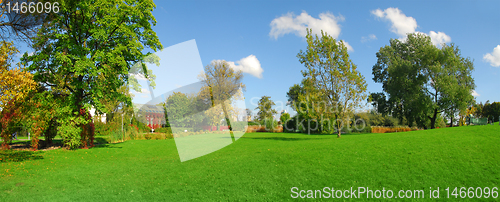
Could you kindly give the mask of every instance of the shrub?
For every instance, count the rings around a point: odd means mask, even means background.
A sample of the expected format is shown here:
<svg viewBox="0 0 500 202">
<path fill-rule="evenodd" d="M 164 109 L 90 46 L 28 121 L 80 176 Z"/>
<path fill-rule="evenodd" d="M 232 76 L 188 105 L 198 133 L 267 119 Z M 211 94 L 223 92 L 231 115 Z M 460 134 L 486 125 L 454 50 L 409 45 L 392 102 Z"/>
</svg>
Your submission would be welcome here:
<svg viewBox="0 0 500 202">
<path fill-rule="evenodd" d="M 260 126 L 261 124 L 259 122 L 251 121 L 249 123 L 248 121 L 248 126 Z"/>
<path fill-rule="evenodd" d="M 389 127 L 384 127 L 375 126 L 371 127 L 371 133 L 384 133 L 399 132 L 403 132 L 412 131 L 412 128 L 407 127 L 407 126 Z"/>
<path fill-rule="evenodd" d="M 291 133 L 295 132 L 299 129 L 296 128 L 296 117 L 294 117 L 290 119 L 283 124 L 284 125 L 283 130 L 284 132 Z"/>
<path fill-rule="evenodd" d="M 163 128 L 159 128 L 155 129 L 155 132 L 169 134 L 173 133 L 172 132 L 172 131 L 170 127 L 161 127 Z"/>
</svg>

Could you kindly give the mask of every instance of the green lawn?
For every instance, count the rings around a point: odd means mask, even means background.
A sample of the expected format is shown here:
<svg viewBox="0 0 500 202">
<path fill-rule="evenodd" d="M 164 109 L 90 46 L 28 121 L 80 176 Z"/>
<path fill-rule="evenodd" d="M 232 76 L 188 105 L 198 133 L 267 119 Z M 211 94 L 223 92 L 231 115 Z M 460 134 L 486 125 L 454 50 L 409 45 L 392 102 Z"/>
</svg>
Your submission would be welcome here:
<svg viewBox="0 0 500 202">
<path fill-rule="evenodd" d="M 395 195 L 401 190 L 424 189 L 424 198 L 429 199 L 429 187 L 440 187 L 440 199 L 446 198 L 445 187 L 500 187 L 500 129 L 498 125 L 460 127 L 400 133 L 378 134 L 345 135 L 339 139 L 332 135 L 313 135 L 277 133 L 254 133 L 246 134 L 236 142 L 216 152 L 185 162 L 180 162 L 176 149 L 174 140 L 138 140 L 115 144 L 107 144 L 97 148 L 76 151 L 62 150 L 31 152 L 0 152 L 0 201 L 202 201 L 239 200 L 278 201 L 291 198 L 291 188 L 296 187 L 301 190 L 314 190 L 329 187 L 336 189 L 347 189 L 361 187 L 367 187 L 374 190 L 378 189 L 393 190 Z M 490 197 L 489 201 L 499 201 Z"/>
</svg>

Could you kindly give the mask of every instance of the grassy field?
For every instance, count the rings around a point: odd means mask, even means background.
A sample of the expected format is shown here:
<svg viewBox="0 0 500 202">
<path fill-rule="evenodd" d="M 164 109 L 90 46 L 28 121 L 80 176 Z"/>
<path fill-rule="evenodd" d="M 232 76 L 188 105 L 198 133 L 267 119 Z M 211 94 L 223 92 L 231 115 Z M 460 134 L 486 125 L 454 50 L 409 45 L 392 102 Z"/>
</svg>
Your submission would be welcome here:
<svg viewBox="0 0 500 202">
<path fill-rule="evenodd" d="M 399 133 L 346 135 L 339 139 L 332 135 L 315 135 L 272 133 L 254 133 L 246 134 L 236 142 L 216 152 L 185 162 L 180 162 L 174 140 L 139 140 L 113 144 L 106 144 L 96 148 L 71 151 L 67 150 L 0 152 L 0 201 L 192 201 L 225 201 L 229 200 L 268 201 L 278 201 L 291 199 L 291 188 L 296 187 L 300 190 L 314 190 L 330 187 L 337 189 L 346 189 L 364 187 L 375 190 L 393 190 L 395 197 L 399 190 L 424 190 L 424 199 L 429 200 L 429 187 L 435 188 L 440 187 L 440 199 L 446 199 L 445 187 L 500 187 L 500 128 L 497 124 L 493 126 L 470 126 Z M 362 199 L 354 199 L 354 201 L 366 200 L 366 195 L 362 195 Z M 490 197 L 488 201 L 499 201 Z"/>
</svg>

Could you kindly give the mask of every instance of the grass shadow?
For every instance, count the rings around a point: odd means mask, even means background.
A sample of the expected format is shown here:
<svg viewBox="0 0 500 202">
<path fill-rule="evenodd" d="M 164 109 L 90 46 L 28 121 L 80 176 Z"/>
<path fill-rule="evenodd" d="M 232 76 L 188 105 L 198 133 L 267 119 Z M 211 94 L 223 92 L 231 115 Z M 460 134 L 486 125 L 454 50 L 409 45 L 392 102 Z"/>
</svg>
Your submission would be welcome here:
<svg viewBox="0 0 500 202">
<path fill-rule="evenodd" d="M 38 154 L 42 153 L 40 152 L 29 151 L 21 150 L 23 151 L 13 150 L 1 150 L 0 153 L 0 163 L 13 162 L 20 162 L 28 160 L 36 160 L 43 159 L 43 156 Z"/>
<path fill-rule="evenodd" d="M 326 138 L 293 138 L 277 137 L 241 137 L 239 138 L 254 139 L 270 140 L 287 141 L 297 141 L 310 140 L 314 140 L 319 139 L 317 140 L 324 139 Z"/>
<path fill-rule="evenodd" d="M 94 148 L 116 148 L 121 149 L 122 147 L 117 145 L 124 143 L 123 142 L 111 143 L 109 143 L 105 138 L 101 138 L 99 137 L 95 139 Z"/>
</svg>

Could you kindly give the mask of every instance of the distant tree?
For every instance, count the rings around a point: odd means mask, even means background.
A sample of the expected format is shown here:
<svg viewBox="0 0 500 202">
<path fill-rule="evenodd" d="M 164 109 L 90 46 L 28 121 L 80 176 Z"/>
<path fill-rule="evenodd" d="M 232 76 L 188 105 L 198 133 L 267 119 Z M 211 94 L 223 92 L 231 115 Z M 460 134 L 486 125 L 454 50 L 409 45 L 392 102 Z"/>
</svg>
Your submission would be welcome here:
<svg viewBox="0 0 500 202">
<path fill-rule="evenodd" d="M 262 96 L 258 103 L 258 106 L 254 109 L 258 109 L 259 110 L 257 113 L 258 120 L 262 122 L 267 120 L 271 120 L 273 117 L 277 112 L 274 108 L 273 110 L 272 108 L 275 104 L 271 99 L 270 101 L 270 96 Z"/>
<path fill-rule="evenodd" d="M 247 121 L 251 121 L 252 115 L 252 111 L 251 110 L 247 108 L 246 111 Z"/>
<path fill-rule="evenodd" d="M 190 107 L 191 101 L 186 94 L 184 94 L 180 92 L 175 92 L 167 98 L 166 103 L 166 111 L 168 111 L 168 114 L 171 119 L 169 119 L 170 124 L 174 125 L 178 127 L 185 127 L 186 121 L 185 122 L 186 117 L 190 112 Z"/>
<path fill-rule="evenodd" d="M 60 1 L 59 12 L 53 15 L 51 20 L 43 24 L 39 29 L 38 35 L 33 40 L 34 55 L 25 54 L 21 60 L 29 65 L 28 70 L 34 73 L 34 80 L 47 87 L 51 92 L 58 91 L 65 101 L 58 113 L 59 132 L 64 139 L 73 139 L 67 143 L 72 149 L 81 145 L 79 139 L 83 126 L 90 122 L 79 113 L 93 106 L 99 112 L 108 112 L 103 102 L 109 98 L 131 105 L 131 99 L 117 90 L 128 82 L 130 70 L 135 63 L 141 63 L 144 72 L 148 72 L 146 66 L 143 62 L 148 55 L 143 53 L 145 47 L 150 48 L 155 51 L 162 48 L 158 38 L 152 28 L 157 22 L 152 14 L 155 4 L 151 1 L 143 0 L 129 1 L 85 0 L 83 1 Z"/>
<path fill-rule="evenodd" d="M 384 92 L 388 94 L 388 100 L 384 101 L 384 110 L 392 114 L 401 119 L 406 118 L 410 126 L 414 121 L 421 127 L 427 127 L 434 128 L 438 114 L 448 112 L 449 116 L 459 111 L 464 112 L 467 106 L 471 104 L 473 100 L 471 93 L 475 87 L 474 80 L 471 75 L 474 68 L 471 60 L 467 58 L 462 57 L 458 48 L 454 44 L 449 45 L 443 44 L 443 48 L 439 49 L 431 43 L 430 37 L 417 33 L 409 34 L 405 41 L 394 39 L 390 39 L 390 45 L 383 47 L 376 54 L 378 59 L 372 70 L 374 76 L 373 80 L 378 83 L 382 83 Z M 430 120 L 430 124 L 426 123 Z"/>
<path fill-rule="evenodd" d="M 205 66 L 204 71 L 199 77 L 202 83 L 206 86 L 205 90 L 205 94 L 209 94 L 210 100 L 214 107 L 217 105 L 221 105 L 224 115 L 227 124 L 229 128 L 233 143 L 235 140 L 230 120 L 230 114 L 228 110 L 228 102 L 226 101 L 232 100 L 233 96 L 241 97 L 240 93 L 246 89 L 244 84 L 242 83 L 243 75 L 241 70 L 234 70 L 226 61 L 222 60 L 223 61 L 213 61 L 210 65 Z"/>
<path fill-rule="evenodd" d="M 301 50 L 297 55 L 301 63 L 305 65 L 306 70 L 302 71 L 304 77 L 310 80 L 313 91 L 317 91 L 315 99 L 306 88 L 307 94 L 310 98 L 308 102 L 312 101 L 316 108 L 323 104 L 323 109 L 313 109 L 317 120 L 321 117 L 329 120 L 334 119 L 337 130 L 337 136 L 341 138 L 341 129 L 343 122 L 347 123 L 355 108 L 360 107 L 362 101 L 367 98 L 366 91 L 367 86 L 366 82 L 354 63 L 349 58 L 346 47 L 343 41 L 336 41 L 333 37 L 322 31 L 320 37 L 312 35 L 312 30 L 308 29 L 306 37 L 308 46 L 305 52 Z M 324 110 L 329 108 L 335 110 Z"/>
<path fill-rule="evenodd" d="M 286 124 L 287 121 L 290 120 L 290 114 L 288 113 L 282 113 L 280 117 L 280 120 L 283 125 Z"/>
<path fill-rule="evenodd" d="M 489 103 L 485 103 L 483 107 L 483 113 L 484 117 L 488 118 L 489 121 L 491 121 L 495 122 L 499 121 L 500 115 L 500 102 L 494 102 L 490 104 Z"/>
</svg>

